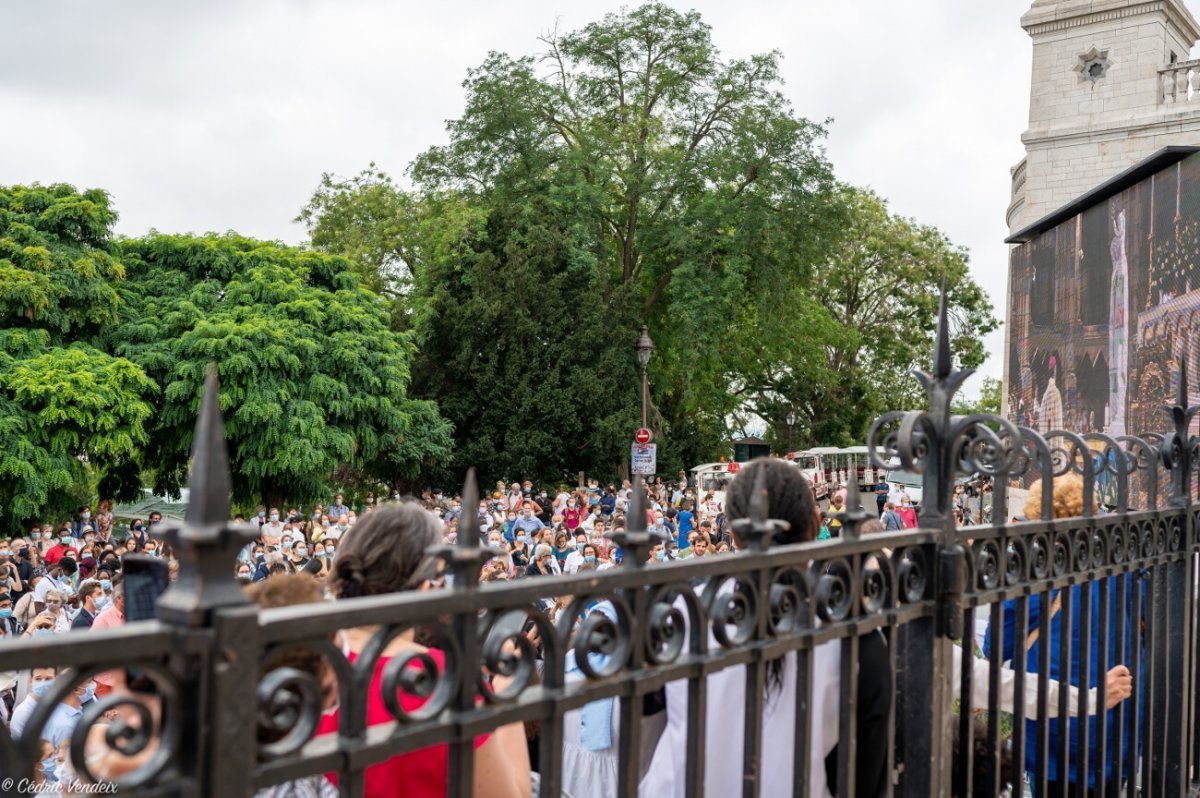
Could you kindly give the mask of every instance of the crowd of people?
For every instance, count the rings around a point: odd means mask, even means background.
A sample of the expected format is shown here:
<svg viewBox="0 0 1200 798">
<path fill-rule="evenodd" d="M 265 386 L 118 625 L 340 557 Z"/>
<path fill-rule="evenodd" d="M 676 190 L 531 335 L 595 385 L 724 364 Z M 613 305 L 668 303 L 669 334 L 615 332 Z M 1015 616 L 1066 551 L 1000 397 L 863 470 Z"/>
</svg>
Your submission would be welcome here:
<svg viewBox="0 0 1200 798">
<path fill-rule="evenodd" d="M 482 543 L 494 551 L 479 577 L 484 582 L 606 570 L 622 563 L 624 553 L 612 537 L 630 523 L 631 483 L 601 485 L 594 480 L 578 487 L 535 488 L 531 482 L 498 483 L 472 507 L 463 507 L 462 497 L 431 488 L 418 497 L 368 495 L 352 505 L 341 494 L 310 509 L 259 507 L 251 517 L 233 520 L 256 528 L 256 538 L 239 553 L 233 575 L 260 607 L 270 607 L 437 589 L 446 582 L 439 561 L 428 553 L 438 543 L 455 543 L 473 513 Z M 153 531 L 161 515 L 117 523 L 110 504 L 102 501 L 95 512 L 83 506 L 75 518 L 0 542 L 0 637 L 47 637 L 119 626 L 125 622 L 123 567 L 133 557 L 161 558 L 171 579 L 178 569 L 174 554 Z M 803 475 L 786 461 L 765 459 L 746 464 L 735 480 L 717 490 L 698 490 L 682 473 L 677 481 L 656 480 L 649 486 L 645 523 L 661 539 L 647 554 L 648 564 L 719 555 L 741 548 L 735 521 L 748 516 L 753 482 L 761 474 L 767 488 L 769 517 L 787 521 L 776 543 L 802 542 L 841 535 L 846 490 L 835 490 L 823 511 Z M 741 788 L 741 746 L 727 744 L 743 735 L 746 671 L 741 664 L 708 675 L 706 752 L 702 764 L 687 762 L 688 682 L 673 682 L 647 697 L 640 724 L 642 794 L 684 796 L 689 768 L 700 766 L 709 794 L 735 794 Z M 841 640 L 815 648 L 809 706 L 811 760 L 791 768 L 762 768 L 760 787 L 764 796 L 792 795 L 794 778 L 805 777 L 813 796 L 836 796 L 840 719 Z M 566 713 L 562 740 L 564 793 L 577 798 L 616 795 L 619 770 L 620 703 L 612 697 Z M 886 732 L 895 698 L 886 638 L 876 631 L 859 638 L 855 795 L 876 796 L 886 791 Z M 476 740 L 475 795 L 523 798 L 536 788 L 540 747 L 538 724 L 513 724 Z M 71 794 L 74 777 L 69 751 L 71 736 L 87 703 L 130 688 L 124 671 L 111 671 L 82 683 L 58 705 L 42 728 L 37 783 L 42 795 Z M 763 707 L 762 761 L 793 761 L 798 657 L 792 652 L 768 664 Z M 375 764 L 366 771 L 366 796 L 444 795 L 447 771 L 446 746 L 433 746 Z M 27 673 L 0 672 L 0 720 L 19 738 L 58 674 L 57 668 L 39 668 Z M 391 722 L 380 682 L 391 658 L 418 650 L 440 665 L 445 661 L 432 639 L 410 632 L 391 641 L 377 662 L 366 713 L 369 725 Z M 864 532 L 916 527 L 913 503 L 902 486 L 882 484 L 876 492 L 880 516 L 867 522 Z M 1132 695 L 1132 675 L 1116 660 L 1112 670 L 1087 684 L 1093 716 Z M 153 745 L 136 758 L 104 753 L 101 728 L 89 766 L 101 778 L 117 778 L 153 754 Z M 336 795 L 336 772 L 260 791 L 261 798 Z M 571 596 L 547 595 L 537 608 L 556 622 L 567 608 L 576 606 L 575 629 L 590 612 L 616 616 L 612 603 L 600 599 L 580 609 Z M 1027 718 L 1037 714 L 1037 661 L 1029 656 L 1024 696 L 1011 695 L 1014 671 L 1005 668 L 1001 709 L 1023 701 Z M 368 647 L 376 628 L 343 629 L 336 642 L 353 663 Z M 287 664 L 307 670 L 327 686 L 333 682 L 328 665 L 312 654 L 291 656 Z M 987 663 L 955 648 L 955 669 L 973 663 L 975 690 L 987 684 Z M 330 686 L 319 734 L 337 733 L 337 691 Z M 570 647 L 564 676 L 568 682 L 586 678 Z M 1059 685 L 1051 682 L 1049 713 L 1058 712 Z M 1068 686 L 1069 712 L 1075 714 L 1079 687 Z M 420 699 L 401 694 L 402 708 L 418 709 Z M 1051 614 L 1051 636 L 1057 653 L 1058 620 Z M 540 653 L 537 627 L 524 630 Z M 493 675 L 492 689 L 503 690 L 506 677 Z M 687 602 L 680 596 L 675 604 L 688 619 Z M 986 693 L 974 693 L 975 706 L 987 701 Z M 260 731 L 260 742 L 273 742 L 269 732 Z M 1076 778 L 1064 767 L 1055 777 Z M 710 629 L 710 648 L 720 648 Z M 720 590 L 738 590 L 732 581 Z"/>
</svg>

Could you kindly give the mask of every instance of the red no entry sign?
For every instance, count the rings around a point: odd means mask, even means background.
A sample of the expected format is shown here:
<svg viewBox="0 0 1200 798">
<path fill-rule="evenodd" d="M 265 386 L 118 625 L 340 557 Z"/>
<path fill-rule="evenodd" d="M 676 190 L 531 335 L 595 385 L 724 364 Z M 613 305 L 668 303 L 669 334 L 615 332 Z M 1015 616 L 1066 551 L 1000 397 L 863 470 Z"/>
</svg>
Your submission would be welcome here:
<svg viewBox="0 0 1200 798">
<path fill-rule="evenodd" d="M 652 432 L 647 428 L 639 428 L 635 435 L 635 442 L 639 445 L 646 446 L 652 439 Z"/>
</svg>

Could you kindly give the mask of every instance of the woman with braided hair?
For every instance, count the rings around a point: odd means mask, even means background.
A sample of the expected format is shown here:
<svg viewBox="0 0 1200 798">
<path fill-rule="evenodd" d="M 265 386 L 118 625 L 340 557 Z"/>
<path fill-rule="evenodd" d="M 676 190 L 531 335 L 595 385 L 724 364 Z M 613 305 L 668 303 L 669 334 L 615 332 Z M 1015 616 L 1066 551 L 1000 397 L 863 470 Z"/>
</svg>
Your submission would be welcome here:
<svg viewBox="0 0 1200 798">
<path fill-rule="evenodd" d="M 442 541 L 440 521 L 413 501 L 376 508 L 359 522 L 340 543 L 328 586 L 339 600 L 435 588 L 440 582 L 436 560 L 427 554 L 428 549 Z M 488 798 L 526 798 L 531 792 L 530 768 L 523 725 L 519 723 L 497 729 L 494 733 L 476 738 L 473 795 Z M 395 796 L 442 796 L 447 790 L 448 749 L 443 744 L 396 756 L 365 769 L 365 797 L 388 798 Z M 428 653 L 444 674 L 444 653 L 418 644 L 411 629 L 391 641 L 377 660 L 368 694 L 367 725 L 388 724 L 394 719 L 383 701 L 382 676 L 387 664 L 395 656 L 415 651 Z M 344 631 L 349 660 L 353 663 L 368 645 L 379 627 L 362 627 Z M 338 711 L 324 716 L 318 734 L 337 733 Z M 402 707 L 411 713 L 425 702 L 401 691 L 398 698 Z M 336 785 L 336 773 L 328 775 Z"/>
</svg>

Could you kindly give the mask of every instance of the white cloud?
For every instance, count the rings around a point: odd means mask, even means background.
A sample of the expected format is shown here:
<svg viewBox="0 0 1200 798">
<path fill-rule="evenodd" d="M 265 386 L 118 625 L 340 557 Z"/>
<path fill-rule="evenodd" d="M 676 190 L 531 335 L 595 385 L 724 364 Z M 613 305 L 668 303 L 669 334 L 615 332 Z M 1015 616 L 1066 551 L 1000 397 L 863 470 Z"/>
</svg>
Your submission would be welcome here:
<svg viewBox="0 0 1200 798">
<path fill-rule="evenodd" d="M 445 139 L 444 122 L 461 111 L 465 73 L 493 49 L 521 55 L 538 49 L 537 35 L 554 27 L 571 30 L 623 5 L 609 0 L 587 3 L 546 0 L 423 3 L 356 0 L 166 3 L 155 0 L 56 3 L 29 0 L 0 4 L 0 29 L 6 33 L 0 66 L 0 184 L 63 181 L 110 190 L 120 213 L 119 232 L 228 230 L 296 243 L 304 231 L 292 221 L 325 170 L 352 175 L 372 160 L 396 175 L 422 150 Z M 1007 267 L 1004 214 L 1009 198 L 1009 167 L 1020 159 L 1028 106 L 1030 42 L 1017 23 L 1030 1 L 968 2 L 961 0 L 815 0 L 726 2 L 699 0 L 676 5 L 701 11 L 722 50 L 733 56 L 778 49 L 784 53 L 785 91 L 799 112 L 813 119 L 835 118 L 826 146 L 840 178 L 878 190 L 895 211 L 937 226 L 972 252 L 972 269 L 1003 316 Z M 1000 374 L 1002 338 L 991 337 L 985 374 Z"/>
</svg>

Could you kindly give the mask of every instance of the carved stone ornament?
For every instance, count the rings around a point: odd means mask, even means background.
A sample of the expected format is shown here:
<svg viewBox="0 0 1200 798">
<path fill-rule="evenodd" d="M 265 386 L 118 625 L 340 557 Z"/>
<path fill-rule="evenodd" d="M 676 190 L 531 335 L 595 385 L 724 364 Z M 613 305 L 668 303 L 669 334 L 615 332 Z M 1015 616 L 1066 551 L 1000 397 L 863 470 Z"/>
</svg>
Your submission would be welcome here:
<svg viewBox="0 0 1200 798">
<path fill-rule="evenodd" d="M 1106 76 L 1111 64 L 1108 58 L 1108 50 L 1098 50 L 1093 46 L 1088 52 L 1079 55 L 1078 62 L 1074 69 L 1078 73 L 1080 82 L 1088 81 L 1094 84 Z"/>
</svg>

